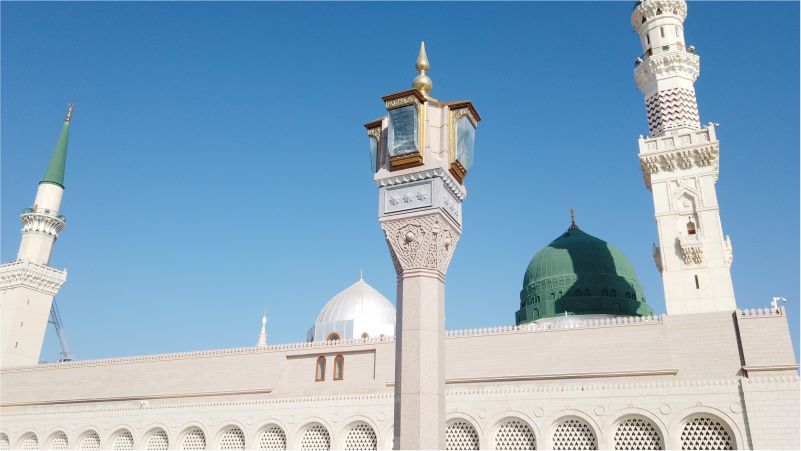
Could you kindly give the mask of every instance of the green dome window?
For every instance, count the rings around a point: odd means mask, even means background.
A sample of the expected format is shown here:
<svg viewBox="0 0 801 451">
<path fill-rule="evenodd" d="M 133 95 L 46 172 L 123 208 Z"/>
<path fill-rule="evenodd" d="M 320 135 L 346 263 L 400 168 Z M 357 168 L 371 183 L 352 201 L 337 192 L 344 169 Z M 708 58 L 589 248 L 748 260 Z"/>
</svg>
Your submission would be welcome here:
<svg viewBox="0 0 801 451">
<path fill-rule="evenodd" d="M 653 310 L 645 302 L 642 289 L 633 267 L 627 257 L 614 246 L 582 231 L 573 223 L 569 229 L 533 257 L 525 273 L 523 288 L 520 294 L 520 308 L 516 313 L 516 324 L 520 325 L 545 318 L 572 315 L 600 314 L 622 316 L 638 316 L 653 315 Z M 617 291 L 624 294 L 617 298 Z"/>
</svg>

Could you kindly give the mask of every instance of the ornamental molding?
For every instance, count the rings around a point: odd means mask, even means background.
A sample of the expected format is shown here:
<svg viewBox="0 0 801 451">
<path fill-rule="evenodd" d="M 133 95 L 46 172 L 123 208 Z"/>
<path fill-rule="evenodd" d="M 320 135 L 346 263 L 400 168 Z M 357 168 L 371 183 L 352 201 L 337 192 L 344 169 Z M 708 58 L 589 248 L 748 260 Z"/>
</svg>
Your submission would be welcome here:
<svg viewBox="0 0 801 451">
<path fill-rule="evenodd" d="M 25 233 L 36 232 L 45 234 L 57 239 L 60 231 L 64 229 L 65 223 L 63 216 L 57 216 L 41 212 L 32 211 L 28 212 L 27 210 L 20 215 L 20 219 L 23 225 L 22 232 Z"/>
<path fill-rule="evenodd" d="M 67 275 L 66 270 L 62 271 L 51 268 L 47 266 L 34 263 L 27 261 L 17 261 L 0 265 L 0 290 L 4 290 L 21 287 L 29 288 L 38 291 L 42 292 L 51 296 L 55 295 L 66 280 Z"/>
<path fill-rule="evenodd" d="M 419 215 L 394 218 L 389 216 L 381 217 L 380 222 L 389 246 L 396 272 L 399 277 L 406 271 L 415 270 L 429 270 L 438 271 L 443 277 L 446 272 L 457 243 L 461 235 L 461 230 L 450 220 L 444 215 L 438 212 L 426 212 Z"/>
<path fill-rule="evenodd" d="M 750 386 L 787 383 L 798 384 L 799 378 L 796 374 L 783 376 L 741 377 L 722 379 L 687 379 L 640 382 L 558 383 L 501 384 L 480 387 L 460 387 L 446 390 L 445 395 L 451 398 L 470 396 L 471 397 L 533 393 L 574 393 L 582 395 L 592 391 L 616 391 L 645 390 L 651 392 L 655 389 L 680 389 L 684 392 L 694 388 L 708 391 L 710 387 L 716 387 L 721 390 L 732 391 L 743 385 Z M 293 397 L 273 399 L 241 400 L 171 404 L 156 404 L 132 402 L 128 405 L 117 405 L 109 407 L 81 408 L 67 408 L 49 407 L 37 409 L 27 408 L 23 411 L 13 411 L 17 409 L 2 409 L 0 416 L 8 419 L 47 415 L 65 415 L 70 414 L 83 415 L 91 413 L 178 410 L 193 411 L 201 408 L 274 406 L 289 405 L 294 407 L 300 404 L 327 403 L 334 401 L 364 401 L 391 402 L 394 398 L 394 392 L 384 393 L 320 396 L 312 397 Z"/>
<path fill-rule="evenodd" d="M 460 201 L 464 200 L 466 196 L 466 192 L 463 186 L 456 181 L 444 168 L 433 168 L 429 169 L 403 174 L 389 176 L 376 181 L 377 187 L 386 187 L 434 178 L 441 178 L 444 184 Z"/>
<path fill-rule="evenodd" d="M 635 81 L 639 90 L 646 95 L 648 92 L 647 88 L 649 84 L 660 79 L 675 76 L 682 76 L 694 82 L 700 74 L 700 57 L 696 54 L 682 50 L 679 50 L 646 57 L 643 62 L 637 65 L 634 70 Z"/>
<path fill-rule="evenodd" d="M 717 181 L 719 174 L 719 143 L 716 141 L 708 144 L 688 149 L 667 150 L 652 152 L 644 154 L 641 152 L 639 156 L 641 169 L 646 187 L 651 191 L 652 176 L 664 172 L 674 172 L 677 170 L 686 170 L 696 167 L 702 168 L 707 167 L 712 169 L 714 173 L 714 180 Z"/>
<path fill-rule="evenodd" d="M 687 3 L 683 0 L 643 0 L 636 5 L 632 13 L 631 22 L 634 31 L 638 31 L 643 22 L 643 17 L 647 20 L 652 19 L 660 15 L 674 15 L 679 17 L 682 22 L 686 19 L 687 13 Z"/>
</svg>

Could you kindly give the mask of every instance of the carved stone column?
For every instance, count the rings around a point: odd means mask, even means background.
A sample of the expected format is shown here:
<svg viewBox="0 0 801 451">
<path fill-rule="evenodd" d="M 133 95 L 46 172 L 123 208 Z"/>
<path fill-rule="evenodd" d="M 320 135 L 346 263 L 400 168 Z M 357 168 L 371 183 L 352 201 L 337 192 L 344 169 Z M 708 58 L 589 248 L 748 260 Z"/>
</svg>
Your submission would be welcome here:
<svg viewBox="0 0 801 451">
<path fill-rule="evenodd" d="M 400 217 L 384 217 L 380 220 L 398 277 L 395 370 L 395 449 L 444 449 L 445 388 L 444 384 L 445 358 L 444 354 L 445 276 L 452 254 L 461 235 L 461 229 L 452 219 L 438 210 L 428 210 Z"/>
</svg>

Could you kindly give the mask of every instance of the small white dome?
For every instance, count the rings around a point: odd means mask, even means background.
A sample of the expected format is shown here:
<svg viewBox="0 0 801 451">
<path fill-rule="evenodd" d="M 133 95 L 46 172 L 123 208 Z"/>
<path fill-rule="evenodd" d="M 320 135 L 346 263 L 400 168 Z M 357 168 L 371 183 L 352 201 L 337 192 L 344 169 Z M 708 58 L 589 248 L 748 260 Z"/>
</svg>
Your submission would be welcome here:
<svg viewBox="0 0 801 451">
<path fill-rule="evenodd" d="M 314 325 L 309 331 L 307 337 L 309 341 L 323 341 L 331 339 L 349 339 L 384 335 L 393 336 L 395 332 L 395 322 L 396 314 L 394 306 L 388 299 L 362 279 L 361 279 L 329 300 L 319 314 Z"/>
</svg>

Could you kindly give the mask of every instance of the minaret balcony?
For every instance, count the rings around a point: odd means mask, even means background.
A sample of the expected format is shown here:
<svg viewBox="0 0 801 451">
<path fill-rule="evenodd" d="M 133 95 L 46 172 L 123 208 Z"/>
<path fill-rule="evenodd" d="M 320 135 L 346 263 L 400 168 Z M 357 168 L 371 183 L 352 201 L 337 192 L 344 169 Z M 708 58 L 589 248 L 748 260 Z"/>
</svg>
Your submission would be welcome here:
<svg viewBox="0 0 801 451">
<path fill-rule="evenodd" d="M 647 137 L 639 136 L 639 157 L 645 183 L 649 190 L 651 189 L 651 176 L 664 172 L 672 172 L 682 169 L 690 169 L 694 167 L 707 167 L 714 171 L 714 176 L 717 181 L 719 166 L 719 142 L 716 138 L 715 126 L 711 123 L 697 130 L 674 130 L 669 132 L 674 134 L 667 136 Z"/>
<path fill-rule="evenodd" d="M 34 232 L 44 233 L 58 239 L 58 233 L 64 229 L 66 218 L 56 211 L 43 208 L 25 208 L 20 216 L 23 226 L 22 233 Z"/>
<path fill-rule="evenodd" d="M 63 222 L 67 221 L 65 217 L 57 211 L 52 210 L 44 208 L 36 208 L 30 207 L 24 209 L 21 214 L 23 215 L 30 214 L 39 214 L 49 216 L 60 220 Z"/>
</svg>

